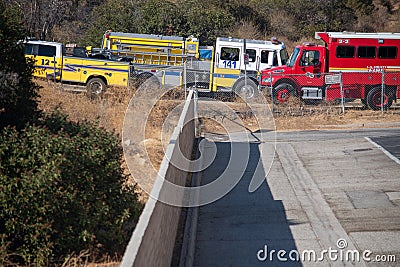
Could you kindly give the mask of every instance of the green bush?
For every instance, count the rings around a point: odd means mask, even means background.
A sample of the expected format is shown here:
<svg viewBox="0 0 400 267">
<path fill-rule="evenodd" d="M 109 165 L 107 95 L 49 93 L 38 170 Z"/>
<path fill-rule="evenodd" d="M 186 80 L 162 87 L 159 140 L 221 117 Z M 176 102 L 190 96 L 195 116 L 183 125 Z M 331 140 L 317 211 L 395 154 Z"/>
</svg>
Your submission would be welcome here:
<svg viewBox="0 0 400 267">
<path fill-rule="evenodd" d="M 8 263 L 33 264 L 40 266 L 62 262 L 68 255 L 89 249 L 94 255 L 108 255 L 122 254 L 126 246 L 141 208 L 133 187 L 127 186 L 127 178 L 121 166 L 122 152 L 120 141 L 113 133 L 109 133 L 89 123 L 75 123 L 68 121 L 66 117 L 56 113 L 45 118 L 37 125 L 30 125 L 19 131 L 14 128 L 4 128 L 0 138 L 0 265 Z"/>
</svg>

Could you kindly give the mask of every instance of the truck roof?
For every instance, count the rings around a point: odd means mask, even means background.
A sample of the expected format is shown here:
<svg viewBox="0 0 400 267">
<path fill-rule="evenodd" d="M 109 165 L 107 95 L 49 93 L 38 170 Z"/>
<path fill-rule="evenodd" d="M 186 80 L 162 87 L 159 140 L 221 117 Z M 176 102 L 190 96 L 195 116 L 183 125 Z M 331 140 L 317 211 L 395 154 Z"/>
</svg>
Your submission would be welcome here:
<svg viewBox="0 0 400 267">
<path fill-rule="evenodd" d="M 275 43 L 271 41 L 262 40 L 246 39 L 246 44 L 252 44 L 256 45 L 272 47 L 277 49 L 281 49 L 286 46 L 283 44 L 285 43 L 281 42 Z M 223 42 L 230 43 L 239 43 L 243 44 L 243 39 L 228 37 L 219 37 L 217 38 L 217 42 L 225 43 Z"/>
<path fill-rule="evenodd" d="M 55 42 L 44 41 L 38 40 L 29 40 L 24 43 L 34 44 L 38 44 L 49 45 L 55 46 L 62 45 L 61 43 Z"/>
<path fill-rule="evenodd" d="M 369 39 L 396 39 L 400 40 L 400 33 L 385 32 L 377 33 L 373 33 L 351 32 L 315 32 L 315 39 L 321 39 L 326 42 L 329 42 L 330 37 L 331 38 L 347 38 L 352 39 L 350 38 Z"/>
<path fill-rule="evenodd" d="M 169 36 L 150 34 L 142 34 L 134 33 L 116 32 L 108 32 L 107 34 L 111 37 L 115 36 L 117 37 L 136 38 L 152 39 L 157 40 L 166 40 L 181 41 L 185 41 L 185 39 L 184 37 L 176 36 Z"/>
</svg>

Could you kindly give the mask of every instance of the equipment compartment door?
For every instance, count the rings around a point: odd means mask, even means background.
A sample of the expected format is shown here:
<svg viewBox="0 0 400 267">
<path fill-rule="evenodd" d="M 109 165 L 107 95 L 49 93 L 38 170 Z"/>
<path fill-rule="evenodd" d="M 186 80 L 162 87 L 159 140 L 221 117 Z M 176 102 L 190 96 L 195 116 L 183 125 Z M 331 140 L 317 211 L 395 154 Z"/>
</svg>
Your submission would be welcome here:
<svg viewBox="0 0 400 267">
<path fill-rule="evenodd" d="M 63 81 L 74 82 L 81 83 L 82 81 L 81 77 L 82 71 L 82 59 L 73 57 L 64 57 L 63 72 Z"/>
</svg>

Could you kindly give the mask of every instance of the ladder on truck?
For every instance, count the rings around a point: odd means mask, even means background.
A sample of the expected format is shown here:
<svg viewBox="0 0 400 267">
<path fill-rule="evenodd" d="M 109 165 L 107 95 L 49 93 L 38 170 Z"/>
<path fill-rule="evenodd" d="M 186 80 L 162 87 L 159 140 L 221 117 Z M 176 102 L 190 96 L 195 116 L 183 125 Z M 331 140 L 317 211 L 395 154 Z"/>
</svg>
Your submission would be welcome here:
<svg viewBox="0 0 400 267">
<path fill-rule="evenodd" d="M 148 34 L 139 34 L 107 31 L 104 35 L 103 39 L 102 48 L 107 50 L 116 55 L 130 57 L 134 63 L 141 64 L 176 66 L 182 66 L 186 59 L 191 56 L 196 57 L 198 46 L 198 40 L 194 38 L 186 38 L 175 36 L 167 36 Z"/>
<path fill-rule="evenodd" d="M 127 49 L 120 49 L 118 50 L 111 50 L 110 52 L 119 56 L 131 57 L 133 63 L 140 64 L 158 65 L 175 66 L 182 66 L 186 60 L 187 56 L 183 54 L 178 54 L 180 55 L 167 53 L 145 52 L 140 52 L 134 51 Z"/>
</svg>

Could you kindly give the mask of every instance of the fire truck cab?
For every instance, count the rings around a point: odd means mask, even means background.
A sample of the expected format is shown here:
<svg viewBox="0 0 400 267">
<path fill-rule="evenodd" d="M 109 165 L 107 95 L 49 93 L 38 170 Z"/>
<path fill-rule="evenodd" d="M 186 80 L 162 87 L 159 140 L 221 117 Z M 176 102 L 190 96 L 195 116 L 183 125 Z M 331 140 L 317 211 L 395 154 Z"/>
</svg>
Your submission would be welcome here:
<svg viewBox="0 0 400 267">
<path fill-rule="evenodd" d="M 288 58 L 286 47 L 283 43 L 274 38 L 270 41 L 231 38 L 217 37 L 215 48 L 214 71 L 213 79 L 214 91 L 221 90 L 225 88 L 230 88 L 237 93 L 246 97 L 250 98 L 256 94 L 258 89 L 258 79 L 261 70 L 270 68 L 276 66 L 280 66 L 285 65 Z"/>
<path fill-rule="evenodd" d="M 316 32 L 315 38 L 323 40 L 326 45 L 317 45 L 313 43 L 306 43 L 296 46 L 288 61 L 286 66 L 278 67 L 262 71 L 262 86 L 272 87 L 273 98 L 280 102 L 286 102 L 290 96 L 298 96 L 304 100 L 323 100 L 332 101 L 342 98 L 342 93 L 339 83 L 327 83 L 326 78 L 327 74 L 341 74 L 341 81 L 344 87 L 344 99 L 359 99 L 372 109 L 380 109 L 383 104 L 385 108 L 390 107 L 393 101 L 400 97 L 400 33 L 360 33 L 338 32 Z M 384 96 L 381 97 L 382 79 L 383 72 L 385 72 L 384 83 L 385 88 Z M 385 100 L 382 104 L 381 98 Z"/>
</svg>

